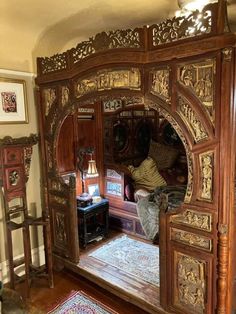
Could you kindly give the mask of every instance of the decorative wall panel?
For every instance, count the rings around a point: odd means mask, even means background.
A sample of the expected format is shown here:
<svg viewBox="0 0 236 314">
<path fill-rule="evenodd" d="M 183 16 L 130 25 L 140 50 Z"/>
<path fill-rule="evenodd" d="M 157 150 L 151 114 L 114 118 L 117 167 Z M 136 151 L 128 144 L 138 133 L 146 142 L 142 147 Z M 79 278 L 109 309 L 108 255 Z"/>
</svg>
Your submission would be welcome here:
<svg viewBox="0 0 236 314">
<path fill-rule="evenodd" d="M 207 287 L 206 276 L 206 262 L 202 261 L 190 256 L 183 254 L 179 252 L 175 252 L 175 264 L 177 272 L 176 276 L 175 299 L 175 304 L 179 307 L 183 308 L 189 313 L 197 313 L 201 314 L 205 313 L 205 304 Z"/>
<path fill-rule="evenodd" d="M 203 213 L 196 211 L 188 209 L 185 212 L 180 214 L 171 216 L 171 222 L 181 224 L 183 224 L 195 229 L 203 230 L 209 232 L 213 231 L 212 230 L 212 214 L 207 213 Z"/>
<path fill-rule="evenodd" d="M 200 198 L 201 199 L 208 201 L 212 201 L 213 197 L 213 182 L 214 162 L 214 152 L 210 151 L 199 155 L 200 171 Z"/>
<path fill-rule="evenodd" d="M 179 97 L 177 110 L 180 116 L 185 123 L 191 133 L 193 137 L 195 142 L 197 143 L 204 140 L 208 138 L 208 135 L 205 129 L 200 120 L 197 116 L 195 111 L 192 108 L 186 99 L 182 97 Z"/>
<path fill-rule="evenodd" d="M 211 121 L 214 125 L 215 119 L 215 106 L 214 102 L 215 90 L 215 79 L 216 63 L 215 59 L 208 59 L 201 62 L 189 64 L 183 66 L 179 66 L 178 71 L 178 81 L 184 85 L 191 90 L 195 96 L 197 96 L 207 113 Z"/>
<path fill-rule="evenodd" d="M 56 99 L 56 89 L 52 88 L 47 88 L 49 89 L 43 89 L 43 100 L 45 116 L 47 116 L 52 105 Z"/>
<path fill-rule="evenodd" d="M 172 240 L 185 244 L 187 244 L 193 247 L 205 250 L 211 252 L 212 248 L 212 240 L 203 236 L 196 235 L 196 234 L 178 229 L 174 228 L 171 228 L 171 240 Z"/>
<path fill-rule="evenodd" d="M 133 68 L 129 70 L 128 69 L 124 70 L 104 70 L 96 73 L 96 75 L 86 78 L 82 79 L 77 82 L 75 87 L 76 91 L 76 97 L 78 98 L 88 93 L 99 91 L 108 90 L 112 88 L 115 89 L 119 88 L 123 88 L 133 90 L 141 90 L 141 77 L 140 70 L 136 68 Z"/>
<path fill-rule="evenodd" d="M 170 100 L 170 94 L 169 87 L 170 89 L 169 78 L 169 69 L 158 69 L 160 70 L 156 70 L 152 71 L 152 75 L 151 92 L 153 94 L 160 97 L 169 102 Z"/>
</svg>

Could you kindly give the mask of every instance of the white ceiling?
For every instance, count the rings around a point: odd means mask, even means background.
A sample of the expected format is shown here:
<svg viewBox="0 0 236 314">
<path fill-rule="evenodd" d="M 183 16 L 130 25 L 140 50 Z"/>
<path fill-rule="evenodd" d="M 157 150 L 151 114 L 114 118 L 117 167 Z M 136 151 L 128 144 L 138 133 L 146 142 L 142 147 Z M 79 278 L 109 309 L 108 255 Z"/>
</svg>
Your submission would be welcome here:
<svg viewBox="0 0 236 314">
<path fill-rule="evenodd" d="M 66 50 L 74 46 L 79 42 L 85 40 L 99 32 L 105 30 L 122 29 L 160 22 L 168 17 L 174 16 L 176 10 L 178 10 L 177 0 L 77 0 L 21 0 L 0 0 L 0 28 L 5 26 L 7 30 L 16 31 L 20 30 L 27 37 L 33 39 L 31 45 L 32 57 L 49 55 Z M 236 29 L 236 0 L 229 0 L 229 20 L 233 30 Z"/>
</svg>

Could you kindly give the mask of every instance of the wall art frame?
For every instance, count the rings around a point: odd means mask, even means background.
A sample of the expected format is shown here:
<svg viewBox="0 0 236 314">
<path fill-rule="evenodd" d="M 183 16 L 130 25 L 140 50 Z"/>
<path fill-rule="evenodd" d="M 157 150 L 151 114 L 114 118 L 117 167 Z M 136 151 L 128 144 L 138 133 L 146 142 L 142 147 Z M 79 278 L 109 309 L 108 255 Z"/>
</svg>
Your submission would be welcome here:
<svg viewBox="0 0 236 314">
<path fill-rule="evenodd" d="M 11 124 L 28 123 L 28 111 L 27 96 L 26 83 L 24 80 L 7 78 L 0 77 L 0 124 Z"/>
</svg>

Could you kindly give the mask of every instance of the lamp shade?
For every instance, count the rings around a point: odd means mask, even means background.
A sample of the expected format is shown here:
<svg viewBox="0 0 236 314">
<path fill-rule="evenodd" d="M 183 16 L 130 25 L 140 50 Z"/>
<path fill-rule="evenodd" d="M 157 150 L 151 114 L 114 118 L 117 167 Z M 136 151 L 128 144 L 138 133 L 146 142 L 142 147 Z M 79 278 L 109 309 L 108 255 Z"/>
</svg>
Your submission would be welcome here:
<svg viewBox="0 0 236 314">
<path fill-rule="evenodd" d="M 86 176 L 91 178 L 93 177 L 97 177 L 98 175 L 98 173 L 95 160 L 92 159 L 88 161 L 88 170 L 86 174 Z"/>
</svg>

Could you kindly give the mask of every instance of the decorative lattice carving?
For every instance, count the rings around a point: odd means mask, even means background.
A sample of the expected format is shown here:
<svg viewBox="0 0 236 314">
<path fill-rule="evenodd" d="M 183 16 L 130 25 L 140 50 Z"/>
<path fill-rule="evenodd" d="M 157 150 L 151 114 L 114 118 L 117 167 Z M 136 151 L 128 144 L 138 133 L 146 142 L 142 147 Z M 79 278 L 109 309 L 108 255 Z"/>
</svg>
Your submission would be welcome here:
<svg viewBox="0 0 236 314">
<path fill-rule="evenodd" d="M 201 179 L 200 188 L 201 190 L 200 195 L 200 199 L 203 199 L 208 201 L 212 201 L 213 185 L 213 180 L 214 160 L 214 152 L 208 152 L 199 155 L 200 169 L 200 181 Z"/>
<path fill-rule="evenodd" d="M 179 67 L 178 72 L 178 81 L 180 82 L 190 89 L 196 95 L 203 105 L 206 111 L 209 116 L 212 123 L 214 124 L 215 116 L 214 93 L 215 95 L 215 59 L 209 59 L 202 62 L 185 65 Z"/>
<path fill-rule="evenodd" d="M 177 272 L 177 276 L 175 302 L 178 306 L 185 307 L 185 312 L 188 308 L 189 313 L 197 313 L 201 314 L 205 313 L 206 279 L 206 263 L 197 259 L 184 254 L 178 252 L 175 257 L 177 258 L 175 260 Z"/>
<path fill-rule="evenodd" d="M 190 151 L 190 149 L 185 137 L 181 128 L 174 118 L 165 110 L 159 106 L 157 104 L 150 101 L 145 101 L 145 105 L 146 109 L 151 108 L 152 108 L 160 112 L 160 113 L 173 127 L 177 133 L 179 137 L 180 137 L 185 148 L 187 158 L 188 168 L 188 182 L 185 196 L 184 201 L 185 203 L 189 203 L 191 201 L 193 190 L 193 167 L 192 154 Z"/>
<path fill-rule="evenodd" d="M 65 51 L 64 53 L 55 55 L 50 57 L 40 58 L 39 60 L 41 67 L 41 73 L 44 74 L 45 74 L 61 70 L 67 69 L 67 54 Z"/>
<path fill-rule="evenodd" d="M 158 70 L 152 71 L 152 78 L 151 93 L 160 97 L 167 101 L 170 101 L 169 84 L 169 69 L 160 69 Z"/>
<path fill-rule="evenodd" d="M 140 90 L 141 86 L 141 77 L 139 69 L 133 68 L 128 70 L 127 69 L 123 70 L 105 70 L 97 73 L 93 76 L 79 80 L 76 84 L 75 89 L 76 87 L 76 97 L 78 98 L 86 94 L 93 92 L 106 90 L 120 88 L 124 88 L 132 90 Z"/>
<path fill-rule="evenodd" d="M 82 60 L 88 56 L 95 53 L 111 49 L 122 48 L 141 48 L 140 35 L 138 28 L 134 30 L 130 29 L 126 30 L 121 30 L 111 31 L 107 33 L 105 32 L 98 33 L 98 34 L 88 40 L 78 44 L 77 47 L 72 49 L 72 55 L 74 64 Z"/>
<path fill-rule="evenodd" d="M 168 19 L 153 27 L 152 32 L 153 46 L 158 46 L 164 44 L 170 43 L 175 41 L 185 39 L 191 37 L 207 34 L 212 31 L 212 11 L 208 10 L 201 12 L 197 10 L 193 12 L 186 16 L 186 15 L 178 17 L 174 17 L 173 19 Z"/>
<path fill-rule="evenodd" d="M 192 228 L 203 230 L 209 232 L 211 232 L 212 228 L 212 215 L 207 213 L 202 213 L 192 210 L 188 209 L 183 213 L 176 215 L 171 216 L 171 222 L 181 224 L 187 225 L 191 227 Z"/>
<path fill-rule="evenodd" d="M 179 97 L 179 101 L 177 111 L 181 117 L 190 131 L 193 137 L 195 142 L 199 142 L 203 140 L 208 138 L 208 135 L 204 127 L 196 115 L 195 111 L 194 111 L 188 103 L 186 99 Z"/>
<path fill-rule="evenodd" d="M 45 111 L 45 115 L 46 117 L 49 113 L 50 109 L 52 105 L 56 99 L 56 89 L 52 88 L 47 88 L 49 89 L 44 89 L 43 92 L 43 100 Z"/>
<path fill-rule="evenodd" d="M 203 236 L 197 235 L 193 233 L 181 230 L 175 228 L 171 228 L 171 239 L 178 242 L 185 244 L 187 244 L 193 247 L 205 250 L 211 252 L 212 248 L 212 240 Z"/>
</svg>

